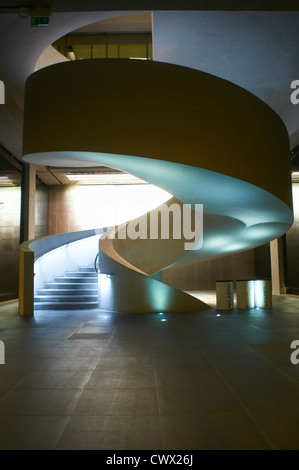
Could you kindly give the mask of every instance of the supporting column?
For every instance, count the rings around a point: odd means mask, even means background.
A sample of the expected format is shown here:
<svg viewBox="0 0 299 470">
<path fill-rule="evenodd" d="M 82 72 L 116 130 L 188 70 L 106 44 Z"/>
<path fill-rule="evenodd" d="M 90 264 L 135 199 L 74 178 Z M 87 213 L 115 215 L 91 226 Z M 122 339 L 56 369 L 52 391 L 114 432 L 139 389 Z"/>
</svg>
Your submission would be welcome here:
<svg viewBox="0 0 299 470">
<path fill-rule="evenodd" d="M 25 241 L 30 240 L 35 238 L 35 202 L 36 180 L 36 170 L 35 165 L 31 164 L 25 163 L 23 167 L 22 177 L 21 196 L 21 213 L 20 236 L 20 243 Z"/>
<path fill-rule="evenodd" d="M 36 180 L 36 170 L 34 165 L 25 163 L 23 167 L 22 175 L 21 196 L 21 212 L 20 235 L 20 244 L 26 242 L 35 238 L 35 202 Z M 30 249 L 20 249 L 19 266 L 19 314 L 22 316 L 33 316 L 34 312 L 34 254 Z"/>
<path fill-rule="evenodd" d="M 19 314 L 22 316 L 34 316 L 34 254 L 28 247 L 24 246 L 28 244 L 25 242 L 22 246 L 20 250 L 19 267 Z"/>
<path fill-rule="evenodd" d="M 283 244 L 283 240 L 280 236 L 280 238 L 274 240 L 270 242 L 271 264 L 272 288 L 272 294 L 285 294 L 286 292 L 285 280 L 284 267 L 284 255 Z"/>
</svg>

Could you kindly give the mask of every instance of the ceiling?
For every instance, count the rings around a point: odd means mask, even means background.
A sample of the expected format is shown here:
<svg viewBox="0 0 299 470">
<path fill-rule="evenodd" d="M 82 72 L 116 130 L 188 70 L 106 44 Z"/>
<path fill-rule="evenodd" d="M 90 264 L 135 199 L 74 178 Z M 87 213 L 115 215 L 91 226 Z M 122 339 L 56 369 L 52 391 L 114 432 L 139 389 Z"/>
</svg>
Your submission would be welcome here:
<svg viewBox="0 0 299 470">
<path fill-rule="evenodd" d="M 27 77 L 34 71 L 36 63 L 44 51 L 58 38 L 72 32 L 88 33 L 149 31 L 152 26 L 152 10 L 154 14 L 154 40 L 159 46 L 156 50 L 155 60 L 171 62 L 199 69 L 236 83 L 252 92 L 269 104 L 281 117 L 289 131 L 292 150 L 297 149 L 299 145 L 299 105 L 293 105 L 290 101 L 290 85 L 292 80 L 299 80 L 299 21 L 298 2 L 291 1 L 279 2 L 272 1 L 270 8 L 267 2 L 242 2 L 241 8 L 236 1 L 221 2 L 217 1 L 202 2 L 201 9 L 194 16 L 193 29 L 188 29 L 184 23 L 184 15 L 193 15 L 188 9 L 197 9 L 195 1 L 173 1 L 171 10 L 183 10 L 168 12 L 162 11 L 168 2 L 143 2 L 143 10 L 151 5 L 156 8 L 143 11 L 136 10 L 136 1 L 126 1 L 126 10 L 132 6 L 130 11 L 114 11 L 124 2 L 109 2 L 79 1 L 51 1 L 47 3 L 52 7 L 49 28 L 30 28 L 29 17 L 21 18 L 19 14 L 19 2 L 8 0 L 5 4 L 5 10 L 0 7 L 0 55 L 1 59 L 0 78 L 5 84 L 5 105 L 0 105 L 0 144 L 19 161 L 22 156 L 22 123 L 24 100 L 24 87 Z M 62 168 L 37 167 L 38 178 L 48 185 L 69 183 Z M 31 1 L 32 7 L 41 6 L 39 1 Z M 293 153 L 294 163 L 298 160 L 298 152 Z M 225 9 L 230 10 L 249 10 L 247 11 L 220 11 Z M 277 11 L 248 11 L 261 9 Z M 99 167 L 100 172 L 108 170 Z M 295 10 L 290 13 L 282 10 Z M 105 11 L 109 5 L 110 10 Z"/>
<path fill-rule="evenodd" d="M 143 0 L 140 6 L 140 0 L 126 0 L 124 6 L 124 0 L 111 0 L 107 2 L 107 0 L 47 0 L 47 6 L 56 12 L 101 11 L 111 11 L 116 10 L 120 11 L 131 10 L 176 10 L 180 11 L 189 10 L 206 10 L 210 11 L 217 10 L 241 10 L 245 11 L 258 10 L 263 11 L 298 10 L 298 0 L 242 0 L 240 3 L 240 0 L 202 0 L 199 5 L 198 0 L 172 0 L 170 3 L 169 0 Z M 5 0 L 5 6 L 1 9 L 8 10 L 11 8 L 19 8 L 21 3 L 17 0 Z M 33 7 L 40 7 L 45 4 L 40 0 L 31 0 L 30 5 Z"/>
</svg>

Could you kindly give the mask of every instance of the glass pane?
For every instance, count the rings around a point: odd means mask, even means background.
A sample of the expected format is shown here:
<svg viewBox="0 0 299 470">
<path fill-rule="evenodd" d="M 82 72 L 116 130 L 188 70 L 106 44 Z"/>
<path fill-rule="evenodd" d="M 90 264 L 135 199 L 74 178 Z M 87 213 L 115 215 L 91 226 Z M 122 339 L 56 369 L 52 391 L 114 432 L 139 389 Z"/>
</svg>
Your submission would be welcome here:
<svg viewBox="0 0 299 470">
<path fill-rule="evenodd" d="M 78 35 L 69 35 L 67 36 L 68 44 L 76 45 L 80 45 L 101 44 L 105 44 L 106 42 L 106 35 L 102 34 L 98 35 L 89 34 L 85 35 L 84 34 L 80 34 Z"/>
<path fill-rule="evenodd" d="M 122 43 L 119 47 L 119 58 L 147 58 L 146 55 L 146 46 L 145 44 L 141 45 L 136 44 L 126 45 L 122 45 Z"/>
<path fill-rule="evenodd" d="M 108 44 L 108 58 L 118 58 L 119 51 L 118 50 L 119 46 L 116 44 Z"/>
<path fill-rule="evenodd" d="M 53 44 L 56 49 L 63 54 L 66 54 L 71 60 L 75 60 L 95 58 L 103 58 L 107 57 L 112 58 L 131 58 L 152 59 L 152 47 L 151 34 L 110 34 L 76 35 L 70 35 L 60 39 Z M 70 55 L 66 50 L 66 43 L 70 51 L 75 51 L 71 58 Z"/>
<path fill-rule="evenodd" d="M 91 59 L 91 45 L 74 45 L 73 48 L 75 55 L 76 60 L 85 59 Z"/>
<path fill-rule="evenodd" d="M 93 44 L 92 47 L 92 58 L 105 58 L 106 56 L 106 45 L 102 44 L 104 45 Z"/>
</svg>

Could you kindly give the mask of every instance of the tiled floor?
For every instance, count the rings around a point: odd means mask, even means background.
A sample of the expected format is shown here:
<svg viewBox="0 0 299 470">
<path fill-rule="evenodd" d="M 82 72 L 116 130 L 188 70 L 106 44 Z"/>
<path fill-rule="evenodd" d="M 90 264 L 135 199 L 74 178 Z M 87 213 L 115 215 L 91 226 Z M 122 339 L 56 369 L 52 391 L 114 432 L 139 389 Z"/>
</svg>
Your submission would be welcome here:
<svg viewBox="0 0 299 470">
<path fill-rule="evenodd" d="M 208 311 L 193 314 L 145 315 L 103 312 L 98 310 L 37 312 L 34 318 L 22 318 L 17 314 L 17 302 L 0 303 L 0 338 L 5 344 L 5 364 L 0 366 L 0 449 L 81 449 L 130 450 L 149 449 L 153 450 L 250 449 L 299 449 L 299 366 L 291 363 L 291 342 L 299 337 L 299 298 L 289 296 L 273 297 L 273 308 L 268 310 L 235 311 L 217 316 L 213 292 L 201 296 L 202 300 L 208 300 L 213 307 Z"/>
</svg>

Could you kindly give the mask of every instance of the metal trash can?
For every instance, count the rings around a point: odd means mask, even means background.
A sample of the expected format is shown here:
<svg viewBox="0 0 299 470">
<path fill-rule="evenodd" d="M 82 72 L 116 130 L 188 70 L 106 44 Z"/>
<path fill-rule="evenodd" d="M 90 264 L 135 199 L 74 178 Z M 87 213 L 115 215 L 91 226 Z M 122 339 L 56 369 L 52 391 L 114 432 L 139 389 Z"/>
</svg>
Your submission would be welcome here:
<svg viewBox="0 0 299 470">
<path fill-rule="evenodd" d="M 237 303 L 237 308 L 240 309 L 250 309 L 255 307 L 255 288 L 254 281 L 252 280 L 238 280 L 236 281 Z"/>
<path fill-rule="evenodd" d="M 232 310 L 233 308 L 233 282 L 234 281 L 231 280 L 227 281 L 216 281 L 216 308 L 220 310 Z"/>
<path fill-rule="evenodd" d="M 272 285 L 271 280 L 256 280 L 254 281 L 255 289 L 255 307 L 258 308 L 271 308 L 272 306 Z"/>
</svg>

